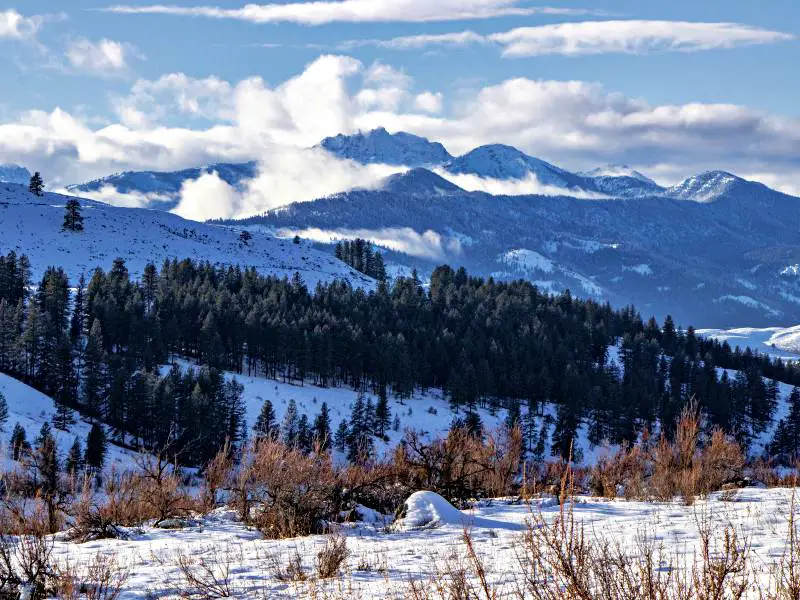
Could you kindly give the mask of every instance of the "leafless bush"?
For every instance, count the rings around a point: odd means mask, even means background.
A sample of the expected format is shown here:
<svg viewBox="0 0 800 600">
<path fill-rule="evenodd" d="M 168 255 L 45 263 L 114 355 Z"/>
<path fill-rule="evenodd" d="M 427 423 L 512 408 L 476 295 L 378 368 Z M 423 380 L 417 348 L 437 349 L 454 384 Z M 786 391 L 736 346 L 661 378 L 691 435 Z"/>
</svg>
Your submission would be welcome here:
<svg viewBox="0 0 800 600">
<path fill-rule="evenodd" d="M 302 563 L 302 558 L 297 550 L 287 556 L 271 555 L 267 558 L 267 565 L 270 572 L 278 581 L 285 582 L 299 582 L 308 580 L 308 574 L 304 569 Z"/>
<path fill-rule="evenodd" d="M 57 570 L 56 596 L 61 600 L 77 600 L 83 598 L 90 600 L 117 600 L 121 594 L 124 587 L 129 577 L 129 570 L 121 565 L 115 554 L 98 553 L 87 563 L 83 565 L 63 564 Z"/>
<path fill-rule="evenodd" d="M 32 600 L 43 600 L 52 589 L 56 576 L 51 559 L 53 544 L 52 538 L 45 536 L 22 535 L 16 536 L 1 535 L 0 540 L 0 597 L 6 598 L 17 598 L 23 588 L 27 590 L 28 596 Z"/>
<path fill-rule="evenodd" d="M 113 512 L 108 509 L 108 504 L 103 504 L 98 502 L 93 491 L 91 482 L 87 477 L 80 495 L 70 507 L 68 512 L 72 519 L 72 526 L 67 533 L 67 540 L 82 543 L 101 539 L 124 538 L 126 533 L 115 523 Z"/>
<path fill-rule="evenodd" d="M 316 555 L 315 562 L 315 570 L 318 577 L 322 579 L 327 579 L 337 576 L 342 566 L 350 554 L 347 544 L 346 538 L 339 529 L 328 534 L 325 545 Z"/>
<path fill-rule="evenodd" d="M 183 589 L 188 589 L 192 595 L 197 595 L 204 599 L 223 598 L 229 598 L 240 592 L 232 583 L 233 563 L 243 561 L 240 548 L 238 553 L 232 547 L 227 547 L 224 551 L 214 545 L 203 550 L 196 555 L 189 555 L 183 552 L 177 554 L 176 561 L 185 585 Z"/>
</svg>

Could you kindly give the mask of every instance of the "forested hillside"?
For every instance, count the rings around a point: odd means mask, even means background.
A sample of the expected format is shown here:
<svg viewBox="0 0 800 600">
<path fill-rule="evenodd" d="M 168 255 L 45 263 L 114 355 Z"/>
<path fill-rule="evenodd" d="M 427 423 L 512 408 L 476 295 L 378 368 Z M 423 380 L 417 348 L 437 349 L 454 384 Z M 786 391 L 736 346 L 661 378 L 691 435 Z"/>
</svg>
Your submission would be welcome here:
<svg viewBox="0 0 800 600">
<path fill-rule="evenodd" d="M 159 269 L 150 263 L 140 280 L 132 280 L 121 258 L 108 273 L 97 269 L 87 281 L 71 282 L 59 267 L 50 267 L 36 287 L 30 287 L 28 259 L 11 253 L 0 260 L 0 369 L 54 397 L 59 407 L 56 426 L 67 427 L 74 410 L 109 424 L 118 443 L 156 448 L 172 438 L 188 463 L 205 463 L 228 438 L 237 443 L 245 437 L 240 388 L 220 375 L 225 370 L 324 386 L 345 386 L 408 398 L 415 389 L 442 388 L 452 403 L 473 415 L 476 406 L 508 409 L 508 422 L 521 424 L 531 453 L 544 447 L 533 417 L 552 414 L 552 452 L 566 455 L 580 427 L 586 426 L 591 442 L 633 440 L 643 428 L 657 429 L 660 423 L 670 424 L 690 399 L 695 398 L 708 416 L 708 425 L 720 425 L 746 445 L 771 426 L 779 394 L 777 381 L 800 385 L 800 372 L 792 365 L 697 337 L 692 329 L 681 330 L 668 318 L 663 325 L 643 320 L 633 308 L 614 310 L 607 304 L 541 292 L 529 282 L 494 282 L 443 266 L 434 271 L 428 290 L 415 278 L 400 278 L 369 293 L 338 281 L 309 290 L 298 276 L 291 280 L 261 276 L 254 270 L 172 260 Z M 167 372 L 162 367 L 181 357 L 202 366 L 183 372 L 176 366 Z M 467 419 L 475 431 L 480 423 Z"/>
</svg>

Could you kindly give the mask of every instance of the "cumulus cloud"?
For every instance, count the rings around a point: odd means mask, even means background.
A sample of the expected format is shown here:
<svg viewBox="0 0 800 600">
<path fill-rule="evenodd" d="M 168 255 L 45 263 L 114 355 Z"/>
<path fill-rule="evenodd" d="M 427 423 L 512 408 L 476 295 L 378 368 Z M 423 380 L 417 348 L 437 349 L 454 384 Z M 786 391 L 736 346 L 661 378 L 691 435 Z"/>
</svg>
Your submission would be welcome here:
<svg viewBox="0 0 800 600">
<path fill-rule="evenodd" d="M 368 188 L 376 186 L 388 176 L 399 171 L 398 167 L 382 165 L 362 165 L 352 161 L 339 159 L 320 148 L 273 147 L 266 148 L 259 162 L 259 171 L 256 177 L 244 183 L 243 188 L 238 190 L 221 180 L 216 173 L 208 173 L 184 185 L 180 195 L 180 202 L 173 212 L 186 218 L 201 220 L 252 216 L 291 203 L 308 201 L 357 187 Z"/>
<path fill-rule="evenodd" d="M 445 260 L 461 254 L 461 242 L 456 238 L 444 235 L 432 230 L 420 232 L 408 227 L 396 228 L 364 229 L 347 229 L 325 230 L 318 228 L 294 229 L 283 229 L 278 231 L 278 236 L 291 237 L 298 235 L 303 238 L 325 243 L 330 243 L 340 240 L 350 240 L 358 238 L 367 239 L 382 247 L 416 257 L 433 260 Z"/>
<path fill-rule="evenodd" d="M 691 52 L 780 42 L 795 39 L 794 35 L 735 23 L 631 20 L 608 20 L 564 23 L 516 28 L 506 32 L 482 35 L 470 30 L 459 32 L 405 36 L 383 40 L 377 39 L 351 40 L 340 43 L 340 47 L 345 49 L 359 46 L 372 45 L 397 50 L 409 50 L 432 46 L 447 46 L 460 47 L 478 44 L 494 44 L 500 47 L 504 56 L 519 57 L 557 54 L 571 56 L 611 53 L 639 54 L 676 51 Z"/>
<path fill-rule="evenodd" d="M 132 5 L 119 5 L 107 7 L 104 11 L 121 14 L 155 14 L 241 20 L 256 23 L 269 23 L 290 22 L 308 25 L 320 25 L 335 22 L 423 22 L 490 18 L 502 16 L 519 16 L 539 14 L 570 15 L 603 14 L 599 11 L 551 7 L 526 7 L 521 0 L 349 0 L 329 1 L 318 0 L 304 2 L 261 4 L 248 4 L 239 8 L 224 8 L 217 6 L 201 6 L 187 7 L 164 5 L 136 6 Z"/>
<path fill-rule="evenodd" d="M 630 164 L 665 184 L 706 169 L 722 169 L 750 176 L 789 191 L 798 189 L 800 120 L 728 104 L 655 105 L 582 81 L 545 81 L 515 78 L 447 98 L 447 112 L 435 111 L 446 99 L 433 90 L 421 103 L 410 76 L 387 65 L 366 66 L 347 56 L 323 56 L 306 66 L 301 73 L 271 88 L 259 76 L 231 82 L 213 78 L 196 79 L 179 74 L 133 84 L 130 96 L 113 99 L 119 122 L 98 127 L 90 116 L 82 118 L 61 109 L 28 112 L 0 125 L 0 162 L 17 162 L 42 172 L 52 186 L 84 181 L 122 170 L 171 170 L 220 162 L 260 161 L 260 174 L 254 181 L 231 192 L 209 177 L 184 193 L 183 214 L 220 217 L 249 215 L 292 202 L 328 195 L 351 187 L 372 185 L 396 169 L 378 166 L 365 167 L 336 159 L 318 149 L 307 150 L 327 136 L 384 126 L 391 131 L 407 131 L 443 142 L 451 153 L 461 153 L 486 143 L 505 143 L 566 168 L 581 169 L 609 163 Z M 455 180 L 461 187 L 506 193 L 543 193 L 536 181 L 505 182 Z M 184 124 L 187 114 L 209 121 L 188 129 Z M 222 199 L 215 203 L 206 200 L 209 188 Z M 406 95 L 400 100 L 391 96 L 398 88 Z M 367 101 L 364 91 L 370 89 L 375 99 Z"/>
<path fill-rule="evenodd" d="M 13 9 L 8 9 L 0 12 L 0 39 L 29 40 L 34 38 L 39 30 L 44 19 L 40 16 L 26 17 Z"/>
<path fill-rule="evenodd" d="M 83 38 L 77 38 L 70 43 L 66 51 L 66 56 L 71 66 L 80 71 L 99 73 L 118 73 L 124 71 L 128 68 L 128 59 L 134 52 L 130 45 L 104 38 L 96 42 Z"/>
<path fill-rule="evenodd" d="M 427 91 L 416 96 L 414 103 L 415 108 L 427 113 L 437 114 L 441 112 L 443 108 L 443 94 L 439 92 L 435 93 Z"/>
<path fill-rule="evenodd" d="M 110 184 L 105 184 L 99 190 L 93 191 L 80 192 L 80 196 L 115 206 L 127 208 L 151 208 L 160 204 L 170 204 L 173 199 L 167 196 L 155 193 L 145 193 L 137 191 L 121 192 L 116 189 L 116 187 Z M 67 195 L 75 195 L 75 193 L 64 188 L 56 190 L 60 193 Z"/>
</svg>

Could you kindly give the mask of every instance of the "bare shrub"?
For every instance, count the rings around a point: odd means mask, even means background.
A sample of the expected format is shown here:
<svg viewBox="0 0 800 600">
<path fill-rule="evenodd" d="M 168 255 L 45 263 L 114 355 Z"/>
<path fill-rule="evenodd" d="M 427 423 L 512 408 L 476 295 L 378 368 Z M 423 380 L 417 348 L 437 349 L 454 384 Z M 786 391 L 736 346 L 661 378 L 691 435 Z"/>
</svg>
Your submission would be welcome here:
<svg viewBox="0 0 800 600">
<path fill-rule="evenodd" d="M 183 518 L 191 514 L 196 507 L 194 500 L 185 488 L 177 463 L 169 459 L 170 454 L 168 447 L 151 454 L 139 454 L 136 458 L 137 470 L 133 473 L 129 483 L 141 504 L 142 514 L 154 519 L 156 527 L 168 519 Z"/>
<path fill-rule="evenodd" d="M 61 600 L 76 600 L 83 598 L 90 600 L 118 600 L 129 577 L 129 570 L 121 565 L 116 555 L 112 554 L 97 553 L 88 563 L 82 565 L 62 564 L 57 570 L 56 596 Z"/>
<path fill-rule="evenodd" d="M 325 545 L 316 555 L 315 562 L 315 570 L 318 577 L 322 579 L 332 578 L 338 575 L 342 566 L 350 555 L 346 538 L 341 531 L 337 529 L 330 533 L 327 537 Z"/>
<path fill-rule="evenodd" d="M 192 593 L 206 599 L 232 597 L 240 591 L 236 589 L 232 582 L 233 566 L 234 562 L 242 562 L 243 558 L 240 548 L 238 554 L 232 547 L 227 547 L 224 551 L 214 545 L 203 550 L 196 555 L 190 555 L 180 551 L 176 556 L 176 562 L 185 584 Z"/>
<path fill-rule="evenodd" d="M 302 558 L 297 550 L 287 556 L 270 555 L 267 560 L 268 569 L 273 576 L 279 581 L 284 582 L 299 582 L 308 580 L 308 575 L 304 569 L 302 563 Z"/>
<path fill-rule="evenodd" d="M 427 441 L 417 432 L 409 431 L 395 453 L 394 460 L 400 478 L 409 488 L 431 490 L 451 500 L 462 501 L 472 498 L 511 494 L 513 481 L 519 470 L 522 451 L 522 436 L 518 427 L 507 431 L 501 430 L 487 436 L 486 440 L 476 437 L 468 428 L 452 428 L 445 439 Z"/>
<path fill-rule="evenodd" d="M 1 535 L 0 541 L 0 597 L 17 598 L 22 589 L 26 589 L 28 596 L 32 600 L 40 600 L 46 598 L 52 589 L 56 576 L 51 559 L 53 548 L 52 538 L 46 536 L 22 535 L 15 536 Z"/>
<path fill-rule="evenodd" d="M 72 518 L 72 527 L 68 530 L 66 540 L 82 543 L 101 539 L 124 538 L 126 533 L 115 523 L 113 512 L 108 508 L 108 504 L 104 505 L 98 502 L 93 491 L 91 481 L 87 477 L 80 495 L 67 511 Z"/>
</svg>

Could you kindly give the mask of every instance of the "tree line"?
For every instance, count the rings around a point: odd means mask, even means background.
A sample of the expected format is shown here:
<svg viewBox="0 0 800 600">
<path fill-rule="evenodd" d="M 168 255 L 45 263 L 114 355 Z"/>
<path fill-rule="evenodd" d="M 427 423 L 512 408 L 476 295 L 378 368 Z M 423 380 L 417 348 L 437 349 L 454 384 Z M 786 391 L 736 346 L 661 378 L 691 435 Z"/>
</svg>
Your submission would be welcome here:
<svg viewBox="0 0 800 600">
<path fill-rule="evenodd" d="M 615 310 L 609 304 L 541 292 L 528 281 L 498 282 L 444 266 L 435 270 L 426 289 L 415 276 L 380 282 L 372 292 L 342 282 L 320 283 L 311 291 L 296 274 L 292 279 L 259 275 L 253 268 L 223 267 L 186 260 L 167 260 L 159 270 L 151 263 L 135 281 L 120 258 L 108 272 L 96 269 L 87 283 L 82 276 L 73 291 L 64 270 L 51 266 L 34 289 L 30 284 L 30 265 L 25 256 L 0 256 L 0 369 L 53 396 L 57 404 L 56 427 L 67 428 L 75 410 L 110 427 L 114 442 L 152 448 L 171 439 L 189 463 L 204 463 L 227 439 L 236 445 L 248 435 L 240 385 L 223 377 L 222 370 L 276 378 L 302 385 L 349 386 L 355 391 L 408 398 L 415 390 L 442 388 L 453 406 L 467 413 L 461 424 L 479 433 L 478 407 L 508 411 L 508 424 L 522 427 L 527 451 L 540 456 L 549 445 L 555 454 L 566 455 L 583 425 L 592 443 L 633 441 L 642 429 L 673 423 L 685 403 L 694 398 L 713 424 L 733 433 L 745 447 L 770 427 L 779 397 L 777 381 L 800 385 L 800 373 L 793 364 L 696 336 L 693 329 L 682 330 L 668 317 L 663 324 L 644 319 L 631 307 Z M 386 429 L 388 416 L 382 414 L 380 425 L 354 405 L 354 418 L 341 426 L 340 445 L 353 457 Z M 197 368 L 163 367 L 180 359 L 197 363 Z M 800 410 L 796 410 L 796 424 L 784 422 L 783 431 L 800 431 Z M 784 446 L 800 436 L 783 433 Z"/>
</svg>

